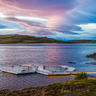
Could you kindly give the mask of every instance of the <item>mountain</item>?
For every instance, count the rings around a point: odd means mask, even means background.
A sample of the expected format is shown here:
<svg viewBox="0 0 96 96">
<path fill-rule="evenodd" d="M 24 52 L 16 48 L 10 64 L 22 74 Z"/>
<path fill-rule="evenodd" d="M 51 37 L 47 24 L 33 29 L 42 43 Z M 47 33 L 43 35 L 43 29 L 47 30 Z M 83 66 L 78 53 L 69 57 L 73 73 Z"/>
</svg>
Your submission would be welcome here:
<svg viewBox="0 0 96 96">
<path fill-rule="evenodd" d="M 38 37 L 23 35 L 0 35 L 0 44 L 15 44 L 22 43 L 20 44 L 25 43 L 96 43 L 96 41 L 90 40 L 80 40 L 66 41 L 61 41 L 49 38 L 45 37 Z"/>
</svg>

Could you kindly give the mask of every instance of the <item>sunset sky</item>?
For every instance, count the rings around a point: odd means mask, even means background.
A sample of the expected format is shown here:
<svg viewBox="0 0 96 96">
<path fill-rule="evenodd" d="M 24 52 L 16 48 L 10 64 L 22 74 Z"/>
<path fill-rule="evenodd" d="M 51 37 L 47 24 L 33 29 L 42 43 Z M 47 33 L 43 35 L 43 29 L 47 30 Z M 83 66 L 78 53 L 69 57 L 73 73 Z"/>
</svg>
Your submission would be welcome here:
<svg viewBox="0 0 96 96">
<path fill-rule="evenodd" d="M 59 40 L 96 40 L 96 0 L 0 0 L 0 35 L 11 34 L 15 34 L 28 35 L 40 37 L 46 37 L 53 38 Z"/>
</svg>

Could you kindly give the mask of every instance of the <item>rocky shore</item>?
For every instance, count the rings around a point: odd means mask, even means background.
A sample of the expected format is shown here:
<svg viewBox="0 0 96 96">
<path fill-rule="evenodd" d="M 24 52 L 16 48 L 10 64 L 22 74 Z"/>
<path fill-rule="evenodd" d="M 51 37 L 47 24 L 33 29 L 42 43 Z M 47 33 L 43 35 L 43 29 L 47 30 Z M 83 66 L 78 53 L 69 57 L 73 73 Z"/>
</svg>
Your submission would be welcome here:
<svg viewBox="0 0 96 96">
<path fill-rule="evenodd" d="M 1 90 L 0 92 L 0 96 L 96 96 L 96 80 L 88 79 L 85 79 L 81 80 L 75 80 L 62 83 L 56 83 L 51 85 L 39 87 L 33 87 L 20 90 Z"/>
<path fill-rule="evenodd" d="M 87 55 L 86 57 L 90 58 L 94 58 L 96 61 L 96 53 L 92 53 L 94 54 Z"/>
</svg>

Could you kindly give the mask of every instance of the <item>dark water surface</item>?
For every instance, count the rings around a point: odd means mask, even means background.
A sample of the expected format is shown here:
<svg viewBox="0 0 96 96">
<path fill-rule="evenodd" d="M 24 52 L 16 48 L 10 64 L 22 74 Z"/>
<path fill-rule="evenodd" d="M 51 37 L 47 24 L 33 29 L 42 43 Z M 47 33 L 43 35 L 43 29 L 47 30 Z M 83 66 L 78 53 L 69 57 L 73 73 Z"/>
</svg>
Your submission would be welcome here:
<svg viewBox="0 0 96 96">
<path fill-rule="evenodd" d="M 95 61 L 91 58 L 86 58 L 86 55 L 89 54 L 96 52 L 96 44 L 94 43 L 84 44 L 86 43 L 82 43 L 78 44 L 11 44 L 0 45 L 0 64 L 9 65 L 15 65 L 30 64 L 34 63 L 37 64 L 44 64 L 52 66 L 53 65 L 66 65 L 74 67 L 78 70 L 76 71 L 96 71 L 96 65 L 86 64 L 88 62 Z M 33 86 L 39 86 L 46 85 L 57 82 L 61 82 L 74 79 L 72 78 L 74 77 L 48 77 L 43 75 L 37 74 L 18 75 L 16 75 L 0 72 L 0 89 L 18 89 L 25 88 Z M 68 64 L 70 63 L 67 63 L 72 61 L 77 63 L 75 64 Z"/>
</svg>

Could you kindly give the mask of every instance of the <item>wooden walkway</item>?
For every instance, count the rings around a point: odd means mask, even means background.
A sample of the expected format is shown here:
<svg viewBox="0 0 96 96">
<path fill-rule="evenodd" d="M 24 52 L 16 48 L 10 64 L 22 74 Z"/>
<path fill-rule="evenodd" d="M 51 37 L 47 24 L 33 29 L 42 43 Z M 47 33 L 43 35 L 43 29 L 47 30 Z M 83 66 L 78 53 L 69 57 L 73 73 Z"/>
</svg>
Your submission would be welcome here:
<svg viewBox="0 0 96 96">
<path fill-rule="evenodd" d="M 90 74 L 96 74 L 96 72 L 85 72 L 83 73 Z M 82 72 L 72 72 L 72 74 L 77 74 Z"/>
<path fill-rule="evenodd" d="M 76 75 L 82 72 L 72 72 L 70 73 L 57 73 L 53 74 L 55 73 L 51 74 L 48 74 L 48 76 L 65 76 L 72 75 Z M 96 74 L 96 72 L 85 72 L 83 73 L 90 74 Z"/>
</svg>

